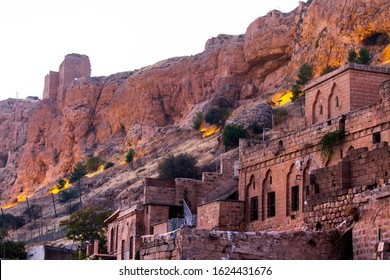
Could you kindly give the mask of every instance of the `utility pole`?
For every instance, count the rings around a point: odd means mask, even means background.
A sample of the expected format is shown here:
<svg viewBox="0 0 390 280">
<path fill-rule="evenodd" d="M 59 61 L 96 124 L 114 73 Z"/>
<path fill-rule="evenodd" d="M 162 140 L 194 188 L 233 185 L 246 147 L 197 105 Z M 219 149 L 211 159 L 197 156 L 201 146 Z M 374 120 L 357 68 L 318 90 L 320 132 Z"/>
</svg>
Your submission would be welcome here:
<svg viewBox="0 0 390 280">
<path fill-rule="evenodd" d="M 56 209 L 54 197 L 53 193 L 51 191 L 52 202 L 54 210 L 55 216 L 55 218 L 57 218 L 57 214 Z"/>
<path fill-rule="evenodd" d="M 78 187 L 79 197 L 80 205 L 80 209 L 82 209 L 82 203 L 81 194 L 80 179 L 78 181 Z"/>
</svg>

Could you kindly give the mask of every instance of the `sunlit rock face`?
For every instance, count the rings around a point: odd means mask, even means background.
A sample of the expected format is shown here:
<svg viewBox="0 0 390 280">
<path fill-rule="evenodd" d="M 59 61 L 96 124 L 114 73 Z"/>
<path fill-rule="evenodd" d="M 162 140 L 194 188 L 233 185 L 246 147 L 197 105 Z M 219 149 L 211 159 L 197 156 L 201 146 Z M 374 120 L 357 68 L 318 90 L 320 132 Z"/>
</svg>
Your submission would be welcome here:
<svg viewBox="0 0 390 280">
<path fill-rule="evenodd" d="M 374 65 L 389 60 L 387 43 L 378 44 L 374 38 L 390 35 L 390 24 L 388 14 L 390 4 L 388 0 L 314 0 L 309 4 L 302 3 L 294 11 L 287 13 L 272 11 L 250 24 L 245 35 L 220 35 L 207 41 L 204 52 L 190 57 L 172 58 L 141 69 L 105 77 L 85 77 L 74 80 L 67 88 L 61 89 L 60 96 L 35 102 L 0 101 L 0 190 L 3 200 L 11 200 L 21 193 L 29 193 L 69 172 L 76 162 L 93 155 L 105 157 L 123 153 L 126 147 L 145 144 L 160 129 L 168 125 L 181 125 L 182 121 L 197 104 L 205 103 L 217 96 L 222 96 L 231 101 L 246 101 L 290 88 L 295 79 L 299 66 L 305 62 L 313 64 L 317 77 L 326 65 L 339 66 L 346 62 L 348 49 L 366 46 L 374 56 Z"/>
</svg>

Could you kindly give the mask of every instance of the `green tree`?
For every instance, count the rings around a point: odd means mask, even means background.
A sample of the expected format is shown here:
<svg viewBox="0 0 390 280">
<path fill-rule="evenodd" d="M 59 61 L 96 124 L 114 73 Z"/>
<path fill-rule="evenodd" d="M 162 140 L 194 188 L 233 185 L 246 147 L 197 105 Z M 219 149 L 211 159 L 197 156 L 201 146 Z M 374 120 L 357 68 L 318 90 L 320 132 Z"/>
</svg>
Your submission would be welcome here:
<svg viewBox="0 0 390 280">
<path fill-rule="evenodd" d="M 86 168 L 87 172 L 96 172 L 100 166 L 104 164 L 104 160 L 98 156 L 94 156 L 89 158 L 88 158 L 85 165 L 86 165 Z"/>
<path fill-rule="evenodd" d="M 305 63 L 300 66 L 299 71 L 297 75 L 298 79 L 291 89 L 293 95 L 291 99 L 293 102 L 300 101 L 301 104 L 303 99 L 299 98 L 304 96 L 304 92 L 302 88 L 305 85 L 312 79 L 314 75 L 313 68 L 310 64 L 306 63 Z"/>
<path fill-rule="evenodd" d="M 308 64 L 309 63 L 305 63 L 300 66 L 299 71 L 297 75 L 298 79 L 296 82 L 297 84 L 301 86 L 305 85 L 312 79 L 314 74 L 312 65 Z"/>
<path fill-rule="evenodd" d="M 32 204 L 31 206 L 24 210 L 23 215 L 24 216 L 26 221 L 29 222 L 35 221 L 36 220 L 42 216 L 42 207 L 36 204 Z"/>
<path fill-rule="evenodd" d="M 71 215 L 69 219 L 60 222 L 60 226 L 66 229 L 67 233 L 66 235 L 68 239 L 73 239 L 77 241 L 83 242 L 88 241 L 92 244 L 94 240 L 99 240 L 99 244 L 104 245 L 106 241 L 106 236 L 107 224 L 105 221 L 112 213 L 112 211 L 97 207 L 89 207 L 75 212 Z"/>
<path fill-rule="evenodd" d="M 194 118 L 193 121 L 192 127 L 195 131 L 196 130 L 200 129 L 202 123 L 204 119 L 203 114 L 202 112 L 198 112 Z"/>
<path fill-rule="evenodd" d="M 105 162 L 104 169 L 106 170 L 114 166 L 114 163 L 112 162 L 107 162 L 106 164 Z"/>
<path fill-rule="evenodd" d="M 348 62 L 353 63 L 363 64 L 367 65 L 371 63 L 372 59 L 372 58 L 368 49 L 364 48 L 362 48 L 359 50 L 359 54 L 357 53 L 355 49 L 350 49 L 348 55 Z"/>
<path fill-rule="evenodd" d="M 336 66 L 332 66 L 328 65 L 322 70 L 321 75 L 322 76 L 329 73 L 334 71 L 335 70 L 339 68 Z"/>
<path fill-rule="evenodd" d="M 303 92 L 301 88 L 298 84 L 294 84 L 291 89 L 292 94 L 293 94 L 290 101 L 295 102 L 302 96 Z"/>
<path fill-rule="evenodd" d="M 10 229 L 15 230 L 21 227 L 25 224 L 24 218 L 21 216 L 15 216 L 9 213 L 5 213 L 7 214 L 1 214 L 0 217 L 0 227 L 3 229 Z"/>
<path fill-rule="evenodd" d="M 59 190 L 63 189 L 66 184 L 66 181 L 61 177 L 57 180 L 56 185 Z"/>
<path fill-rule="evenodd" d="M 158 164 L 158 168 L 159 178 L 162 179 L 189 178 L 198 178 L 199 174 L 199 171 L 196 165 L 197 163 L 196 158 L 188 154 L 184 153 L 185 154 L 180 154 L 176 156 L 170 155 L 165 158 Z"/>
<path fill-rule="evenodd" d="M 359 63 L 358 60 L 358 56 L 355 50 L 356 49 L 350 49 L 348 53 L 348 62 L 353 63 Z"/>
<path fill-rule="evenodd" d="M 239 139 L 241 138 L 245 138 L 246 136 L 246 130 L 241 126 L 233 124 L 226 126 L 223 132 L 222 139 L 222 141 L 224 145 L 227 149 L 235 147 L 237 147 L 239 143 Z"/>
<path fill-rule="evenodd" d="M 133 161 L 135 154 L 135 150 L 132 148 L 130 148 L 126 155 L 126 161 L 127 163 L 131 163 Z"/>
<path fill-rule="evenodd" d="M 229 113 L 227 109 L 225 108 L 214 108 L 212 109 L 206 113 L 205 117 L 205 121 L 210 124 L 216 124 L 223 125 L 229 115 Z"/>
<path fill-rule="evenodd" d="M 87 173 L 86 165 L 82 162 L 78 162 L 75 166 L 70 176 L 69 182 L 72 183 L 79 181 L 84 177 Z"/>
<path fill-rule="evenodd" d="M 369 50 L 365 48 L 361 48 L 359 51 L 359 63 L 363 64 L 368 65 L 370 64 L 372 60 Z"/>
<path fill-rule="evenodd" d="M 73 189 L 69 188 L 59 193 L 58 200 L 58 201 L 60 204 L 64 204 L 69 203 L 69 214 L 71 214 L 72 210 L 72 200 L 79 197 L 79 192 L 75 189 Z"/>
<path fill-rule="evenodd" d="M 21 242 L 15 242 L 11 240 L 6 240 L 8 236 L 8 232 L 4 229 L 0 229 L 0 254 L 1 258 L 5 259 L 18 260 L 23 260 L 27 258 L 27 255 L 25 249 L 25 243 Z"/>
</svg>

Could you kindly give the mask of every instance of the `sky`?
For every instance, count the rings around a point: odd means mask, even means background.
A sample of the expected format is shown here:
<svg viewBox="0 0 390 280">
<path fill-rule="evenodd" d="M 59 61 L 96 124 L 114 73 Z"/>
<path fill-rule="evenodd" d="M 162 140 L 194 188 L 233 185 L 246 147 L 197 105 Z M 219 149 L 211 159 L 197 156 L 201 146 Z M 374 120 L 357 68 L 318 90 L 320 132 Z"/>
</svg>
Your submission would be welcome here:
<svg viewBox="0 0 390 280">
<path fill-rule="evenodd" d="M 66 54 L 75 53 L 89 55 L 93 76 L 107 76 L 112 74 L 141 68 L 171 57 L 194 55 L 203 51 L 207 40 L 220 34 L 229 34 L 233 35 L 244 34 L 249 24 L 259 17 L 274 9 L 284 12 L 289 12 L 298 6 L 299 0 L 275 0 L 271 1 L 261 0 L 150 0 L 105 0 L 5 0 L 0 2 L 0 100 L 11 98 L 33 96 L 42 97 L 45 75 L 51 71 L 57 71 Z"/>
</svg>

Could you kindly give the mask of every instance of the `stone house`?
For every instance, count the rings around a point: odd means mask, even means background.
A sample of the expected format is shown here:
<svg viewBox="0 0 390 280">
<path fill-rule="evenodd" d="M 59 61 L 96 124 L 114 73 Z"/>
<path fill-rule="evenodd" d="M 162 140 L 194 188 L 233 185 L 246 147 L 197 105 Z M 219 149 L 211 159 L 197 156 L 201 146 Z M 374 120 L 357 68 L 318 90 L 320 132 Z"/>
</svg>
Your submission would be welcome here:
<svg viewBox="0 0 390 280">
<path fill-rule="evenodd" d="M 237 196 L 237 179 L 234 179 L 234 159 L 225 158 L 221 160 L 221 168 L 219 173 L 206 172 L 202 174 L 202 180 L 198 180 L 182 178 L 178 178 L 174 180 L 167 180 L 152 178 L 145 178 L 143 199 L 141 203 L 125 210 L 119 210 L 114 213 L 106 220 L 109 225 L 108 227 L 107 242 L 108 254 L 114 256 L 118 259 L 140 259 L 139 251 L 141 243 L 141 236 L 150 235 L 157 235 L 178 229 L 182 224 L 196 225 L 197 221 L 197 217 L 198 205 L 218 199 L 224 199 Z"/>
</svg>

